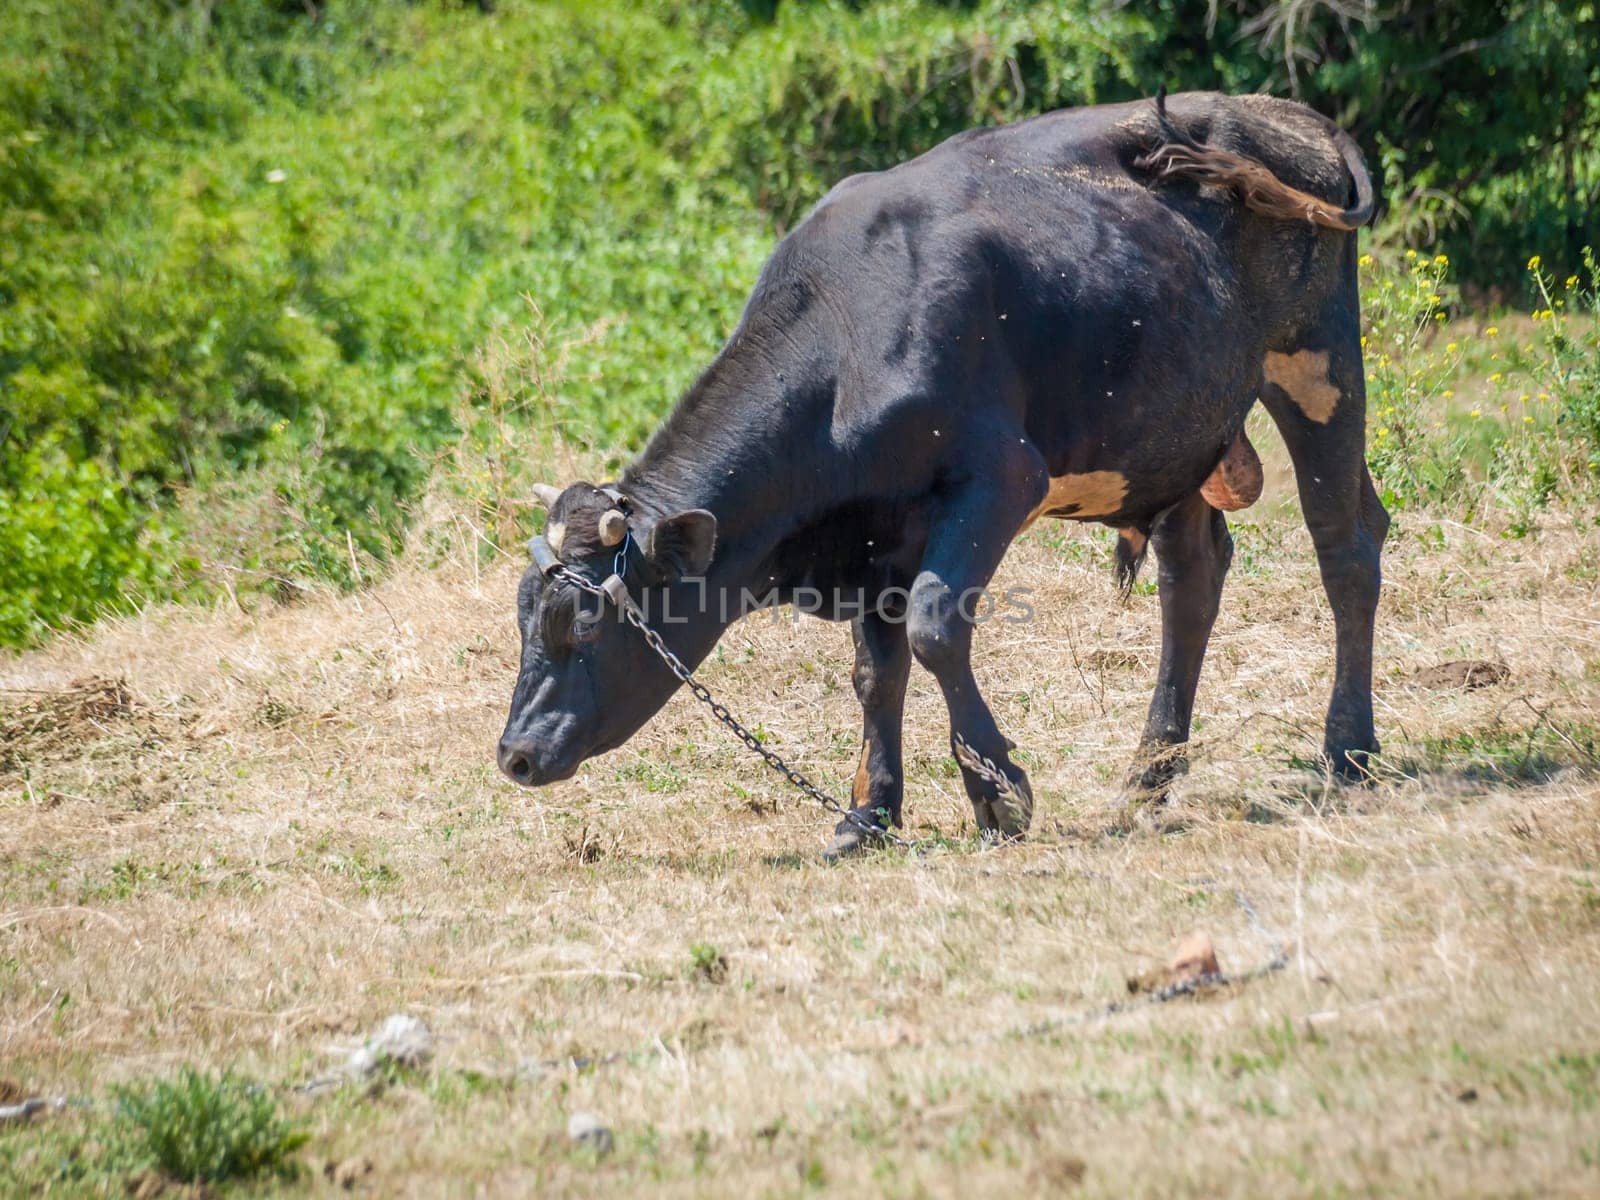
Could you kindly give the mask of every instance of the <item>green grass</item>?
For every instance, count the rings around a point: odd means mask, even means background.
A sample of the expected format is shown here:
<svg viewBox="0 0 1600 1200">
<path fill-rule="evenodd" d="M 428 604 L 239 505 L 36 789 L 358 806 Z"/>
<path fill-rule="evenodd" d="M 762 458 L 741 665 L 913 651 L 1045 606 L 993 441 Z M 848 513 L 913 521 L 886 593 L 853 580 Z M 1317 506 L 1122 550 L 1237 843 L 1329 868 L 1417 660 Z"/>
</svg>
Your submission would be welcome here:
<svg viewBox="0 0 1600 1200">
<path fill-rule="evenodd" d="M 267 1090 L 224 1071 L 214 1076 L 186 1066 L 173 1078 L 115 1091 L 119 1120 L 126 1126 L 133 1153 L 148 1157 L 164 1174 L 179 1181 L 217 1183 L 263 1175 L 294 1176 L 299 1166 L 292 1156 L 306 1142 L 306 1134 L 281 1115 L 278 1103 Z"/>
<path fill-rule="evenodd" d="M 270 1089 L 225 1070 L 214 1075 L 186 1065 L 172 1076 L 112 1088 L 109 1095 L 35 1120 L 29 1132 L 0 1140 L 0 1194 L 12 1195 L 6 1184 L 26 1181 L 31 1194 L 118 1195 L 135 1191 L 149 1174 L 164 1182 L 215 1186 L 262 1179 L 290 1181 L 304 1173 L 298 1153 L 309 1138 L 300 1123 L 286 1117 Z"/>
<path fill-rule="evenodd" d="M 1509 784 L 1542 781 L 1567 768 L 1593 770 L 1600 766 L 1600 728 L 1591 722 L 1568 720 L 1548 720 L 1544 715 L 1532 714 L 1537 719 L 1523 726 L 1499 721 L 1477 729 L 1423 738 L 1423 754 L 1416 760 L 1401 768 L 1408 773 L 1423 771 L 1449 771 L 1467 778 Z"/>
</svg>

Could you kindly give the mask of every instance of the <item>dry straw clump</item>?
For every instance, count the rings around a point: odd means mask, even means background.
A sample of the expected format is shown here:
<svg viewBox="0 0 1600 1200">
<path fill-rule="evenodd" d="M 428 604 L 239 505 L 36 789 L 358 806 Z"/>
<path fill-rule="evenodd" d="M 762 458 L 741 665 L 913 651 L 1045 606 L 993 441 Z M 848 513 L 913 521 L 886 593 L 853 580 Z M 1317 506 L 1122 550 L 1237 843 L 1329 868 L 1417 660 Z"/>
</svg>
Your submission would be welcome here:
<svg viewBox="0 0 1600 1200">
<path fill-rule="evenodd" d="M 496 775 L 491 756 L 515 670 L 514 556 L 485 557 L 469 525 L 440 509 L 431 542 L 372 589 L 268 611 L 156 609 L 7 662 L 0 680 L 0 1062 L 23 1091 L 91 1095 L 191 1063 L 291 1083 L 328 1070 L 340 1046 L 395 1011 L 418 1015 L 440 1038 L 436 1059 L 373 1094 L 348 1089 L 301 1102 L 315 1162 L 371 1161 L 360 1186 L 406 1196 L 466 1185 L 496 1195 L 650 1188 L 669 1194 L 787 1193 L 803 1187 L 948 1196 L 1004 1186 L 1124 1195 L 1591 1191 L 1600 1152 L 1600 796 L 1594 714 L 1600 710 L 1600 532 L 1576 518 L 1523 541 L 1406 513 L 1391 544 L 1379 628 L 1377 705 L 1385 752 L 1372 788 L 1332 788 L 1314 767 L 1333 638 L 1306 536 L 1286 502 L 1281 461 L 1269 453 L 1269 497 L 1236 526 L 1239 550 L 1200 692 L 1194 765 L 1162 826 L 1107 835 L 1105 816 L 1147 702 L 1160 634 L 1154 597 L 1115 604 L 1105 536 L 1046 523 L 1018 542 L 999 581 L 1035 589 L 1036 625 L 984 627 L 977 670 L 1003 726 L 1025 751 L 1038 799 L 1034 836 L 1018 847 L 979 850 L 931 682 L 916 678 L 907 717 L 910 833 L 947 842 L 921 858 L 887 853 L 830 870 L 814 861 L 828 824 L 678 697 L 636 740 L 550 791 L 522 793 Z M 732 629 L 703 677 L 792 761 L 843 787 L 860 738 L 843 629 L 759 620 Z M 1288 968 L 1214 995 L 1087 1019 L 1197 928 L 1229 971 L 1287 949 Z M 94 1138 L 92 1118 L 68 1114 L 0 1142 L 0 1166 L 31 1187 L 55 1168 L 58 1137 Z M 563 1135 L 573 1112 L 603 1113 L 615 1149 L 597 1156 Z M 1428 673 L 1454 659 L 1504 665 L 1504 675 L 1472 688 Z M 115 706 L 85 699 L 89 679 L 118 681 Z"/>
</svg>

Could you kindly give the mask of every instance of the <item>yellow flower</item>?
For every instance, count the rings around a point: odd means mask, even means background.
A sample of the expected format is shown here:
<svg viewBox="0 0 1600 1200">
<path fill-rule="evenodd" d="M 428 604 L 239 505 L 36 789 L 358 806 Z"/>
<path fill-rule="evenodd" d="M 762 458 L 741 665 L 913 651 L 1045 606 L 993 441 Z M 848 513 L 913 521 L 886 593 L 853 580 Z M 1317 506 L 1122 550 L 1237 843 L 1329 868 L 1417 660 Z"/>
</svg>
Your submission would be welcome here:
<svg viewBox="0 0 1600 1200">
<path fill-rule="evenodd" d="M 1407 249 L 1404 256 L 1408 259 L 1414 259 L 1418 257 L 1417 251 L 1414 249 Z"/>
<path fill-rule="evenodd" d="M 1472 418 L 1476 419 L 1481 417 L 1481 413 L 1479 409 L 1475 408 L 1471 410 L 1470 415 Z"/>
<path fill-rule="evenodd" d="M 1523 420 L 1524 424 L 1532 423 L 1533 419 L 1530 415 L 1524 415 Z"/>
<path fill-rule="evenodd" d="M 1579 280 L 1578 276 L 1574 274 L 1565 280 L 1565 288 L 1569 290 L 1576 288 L 1578 284 Z"/>
<path fill-rule="evenodd" d="M 1447 353 L 1455 353 L 1459 348 L 1458 343 L 1453 341 L 1448 343 L 1445 348 Z"/>
<path fill-rule="evenodd" d="M 1491 325 L 1484 330 L 1485 337 L 1486 336 L 1492 337 L 1497 335 L 1499 331 L 1497 326 Z"/>
<path fill-rule="evenodd" d="M 1540 266 L 1542 261 L 1541 256 L 1536 254 L 1529 258 L 1527 266 L 1530 271 L 1537 270 Z"/>
<path fill-rule="evenodd" d="M 1548 401 L 1550 398 L 1549 393 L 1545 392 L 1539 393 L 1538 398 L 1541 401 Z"/>
<path fill-rule="evenodd" d="M 1441 311 L 1434 313 L 1434 321 L 1442 322 L 1446 320 L 1446 314 Z"/>
<path fill-rule="evenodd" d="M 1362 254 L 1358 260 L 1358 265 L 1365 267 L 1373 264 L 1374 260 L 1371 254 Z"/>
<path fill-rule="evenodd" d="M 1445 389 L 1442 393 L 1442 398 L 1449 399 L 1455 395 L 1453 389 Z"/>
<path fill-rule="evenodd" d="M 1519 398 L 1519 402 L 1523 403 L 1527 403 L 1531 396 L 1527 393 L 1522 393 Z"/>
<path fill-rule="evenodd" d="M 1497 383 L 1503 380 L 1503 374 L 1499 372 L 1489 375 L 1489 381 Z"/>
<path fill-rule="evenodd" d="M 1435 256 L 1434 263 L 1440 265 L 1447 265 L 1449 261 L 1448 256 L 1442 253 Z"/>
<path fill-rule="evenodd" d="M 1380 440 L 1387 436 L 1389 432 L 1387 428 L 1379 428 L 1376 433 L 1376 438 Z"/>
</svg>

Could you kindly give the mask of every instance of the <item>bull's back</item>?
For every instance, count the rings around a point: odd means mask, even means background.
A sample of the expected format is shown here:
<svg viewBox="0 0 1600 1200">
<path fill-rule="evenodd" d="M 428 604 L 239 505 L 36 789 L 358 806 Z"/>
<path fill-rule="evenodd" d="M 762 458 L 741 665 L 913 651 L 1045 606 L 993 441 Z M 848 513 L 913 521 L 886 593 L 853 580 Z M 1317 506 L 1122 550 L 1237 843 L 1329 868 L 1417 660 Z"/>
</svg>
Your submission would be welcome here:
<svg viewBox="0 0 1600 1200">
<path fill-rule="evenodd" d="M 854 177 L 831 193 L 791 239 L 829 297 L 842 354 L 836 410 L 855 428 L 881 427 L 884 452 L 905 454 L 908 432 L 982 419 L 996 404 L 1018 410 L 1056 479 L 1117 480 L 1078 515 L 1112 518 L 1170 503 L 1197 487 L 1220 456 L 1256 394 L 1274 304 L 1252 284 L 1240 238 L 1258 234 L 1230 196 L 1192 187 L 1160 188 L 1135 163 L 1159 135 L 1153 107 L 1148 101 L 1061 111 L 1005 127 L 968 132 L 888 172 Z M 1290 102 L 1189 93 L 1169 100 L 1169 111 L 1196 136 L 1267 161 L 1297 185 L 1337 198 L 1339 162 L 1320 117 Z M 1302 226 L 1283 231 L 1284 238 L 1317 236 Z"/>
</svg>

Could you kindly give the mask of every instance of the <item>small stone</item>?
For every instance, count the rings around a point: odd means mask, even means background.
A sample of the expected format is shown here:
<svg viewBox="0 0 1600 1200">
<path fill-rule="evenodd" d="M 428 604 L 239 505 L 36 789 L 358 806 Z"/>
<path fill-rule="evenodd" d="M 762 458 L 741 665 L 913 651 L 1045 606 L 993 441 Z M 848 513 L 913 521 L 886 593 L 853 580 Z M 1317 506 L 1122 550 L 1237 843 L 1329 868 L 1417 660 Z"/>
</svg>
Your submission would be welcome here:
<svg viewBox="0 0 1600 1200">
<path fill-rule="evenodd" d="M 578 1110 L 570 1115 L 567 1127 L 567 1134 L 570 1140 L 578 1145 L 591 1148 L 599 1155 L 609 1154 L 614 1146 L 614 1138 L 610 1129 L 594 1114 Z"/>
<path fill-rule="evenodd" d="M 359 1048 L 350 1054 L 345 1069 L 352 1075 L 363 1076 L 371 1074 L 388 1062 L 406 1068 L 421 1067 L 431 1060 L 434 1052 L 434 1037 L 423 1021 L 407 1014 L 394 1014 Z"/>
</svg>

